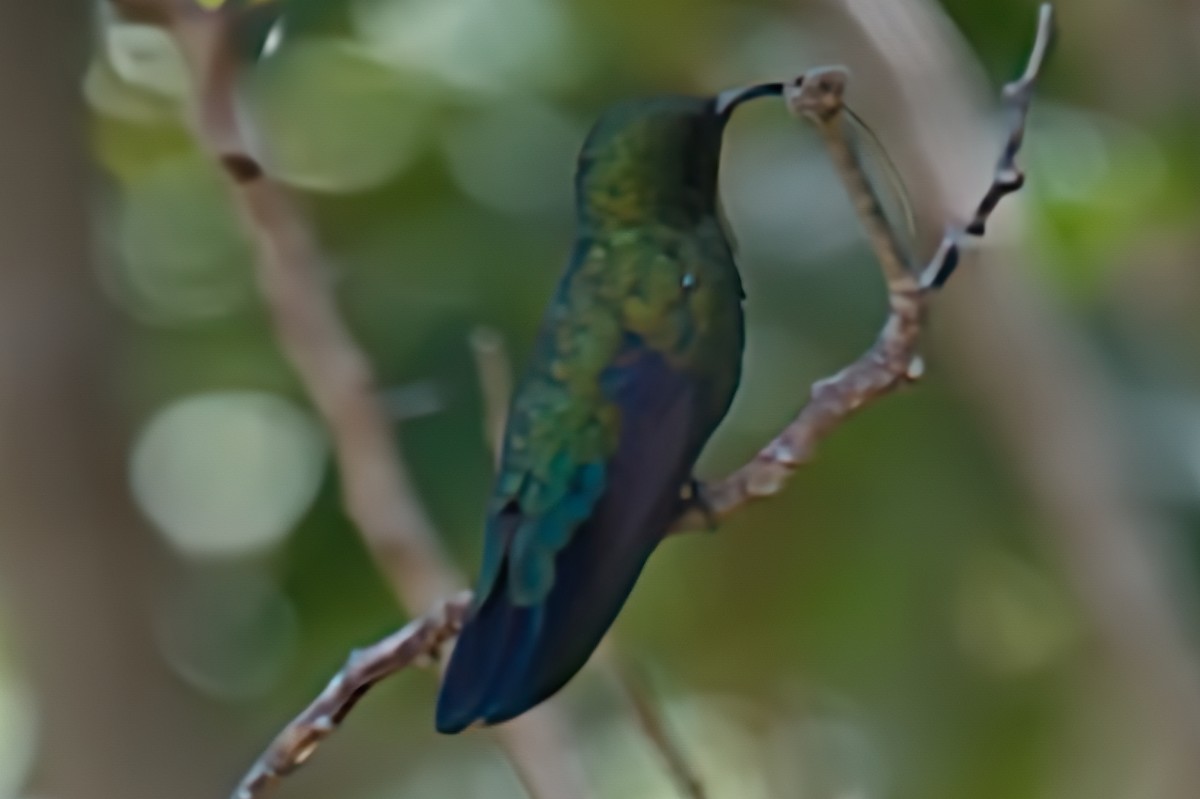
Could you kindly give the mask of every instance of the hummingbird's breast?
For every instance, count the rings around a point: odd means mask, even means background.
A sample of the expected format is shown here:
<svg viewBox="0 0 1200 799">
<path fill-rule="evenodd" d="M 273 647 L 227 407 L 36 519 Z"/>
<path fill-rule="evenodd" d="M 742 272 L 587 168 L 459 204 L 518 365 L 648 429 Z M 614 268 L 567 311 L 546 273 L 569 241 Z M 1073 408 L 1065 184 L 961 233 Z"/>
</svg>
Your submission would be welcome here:
<svg viewBox="0 0 1200 799">
<path fill-rule="evenodd" d="M 715 218 L 701 226 L 683 229 L 668 225 L 646 225 L 609 232 L 581 242 L 544 316 L 534 356 L 521 382 L 512 409 L 506 456 L 516 462 L 550 446 L 549 441 L 564 436 L 608 452 L 616 443 L 618 415 L 613 400 L 616 386 L 639 381 L 638 369 L 648 353 L 657 356 L 693 385 L 701 431 L 715 425 L 727 410 L 740 379 L 744 333 L 741 285 L 728 243 Z"/>
<path fill-rule="evenodd" d="M 635 358 L 640 350 L 655 351 L 673 368 L 695 380 L 704 415 L 716 420 L 725 414 L 740 379 L 744 341 L 743 290 L 731 249 L 716 218 L 710 217 L 697 226 L 645 225 L 600 237 L 577 273 L 568 277 L 569 319 L 605 318 L 588 324 L 594 330 L 604 330 L 608 355 L 601 370 L 619 369 L 623 358 Z"/>
</svg>

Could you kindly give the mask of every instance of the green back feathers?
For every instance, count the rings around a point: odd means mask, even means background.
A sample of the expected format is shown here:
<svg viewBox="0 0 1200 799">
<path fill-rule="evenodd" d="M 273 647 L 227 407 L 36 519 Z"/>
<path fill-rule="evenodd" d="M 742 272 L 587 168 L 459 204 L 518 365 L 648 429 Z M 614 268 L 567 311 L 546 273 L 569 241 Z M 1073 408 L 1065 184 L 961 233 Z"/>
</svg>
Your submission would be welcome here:
<svg viewBox="0 0 1200 799">
<path fill-rule="evenodd" d="M 665 96 L 622 103 L 608 110 L 594 126 L 581 151 L 576 178 L 578 212 L 581 224 L 591 230 L 607 230 L 648 221 L 683 224 L 714 211 L 720 144 L 727 116 L 717 112 L 712 98 Z"/>
</svg>

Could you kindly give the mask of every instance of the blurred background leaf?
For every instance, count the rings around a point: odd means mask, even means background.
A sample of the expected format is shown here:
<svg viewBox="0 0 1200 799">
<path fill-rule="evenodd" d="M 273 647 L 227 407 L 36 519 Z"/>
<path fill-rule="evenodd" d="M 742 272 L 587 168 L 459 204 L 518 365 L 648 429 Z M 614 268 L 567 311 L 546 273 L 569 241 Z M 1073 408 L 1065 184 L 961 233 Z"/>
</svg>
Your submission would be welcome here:
<svg viewBox="0 0 1200 799">
<path fill-rule="evenodd" d="M 617 644 L 652 669 L 656 689 L 715 797 L 962 799 L 1157 797 L 1156 768 L 1123 697 L 1113 697 L 1058 561 L 996 431 L 954 379 L 955 363 L 931 359 L 928 379 L 842 428 L 781 498 L 747 511 L 715 535 L 673 539 L 655 556 L 616 629 Z M 242 82 L 241 110 L 267 166 L 298 193 L 328 253 L 342 308 L 393 398 L 419 410 L 404 425 L 404 451 L 435 520 L 466 568 L 475 568 L 490 468 L 467 335 L 480 323 L 500 330 L 521 362 L 571 240 L 573 160 L 591 119 L 612 99 L 660 91 L 715 91 L 837 60 L 868 76 L 871 62 L 843 33 L 832 3 L 789 0 L 297 0 L 262 6 L 247 16 L 245 42 L 258 58 Z M 98 180 L 87 183 L 96 273 L 117 332 L 103 342 L 122 433 L 120 482 L 157 538 L 137 539 L 122 561 L 138 591 L 127 607 L 188 711 L 163 725 L 201 725 L 214 749 L 195 786 L 224 786 L 350 651 L 404 621 L 341 512 L 324 436 L 277 351 L 255 292 L 250 249 L 217 176 L 186 135 L 185 81 L 178 52 L 161 31 L 99 15 L 90 64 L 78 78 Z M 1200 272 L 1199 96 L 1194 48 L 1200 15 L 1184 4 L 1061 2 L 1062 39 L 1028 136 L 1029 188 L 1016 202 L 1027 229 L 1025 268 L 1112 371 L 1134 487 L 1178 533 L 1180 593 L 1195 596 L 1200 558 Z M 869 344 L 883 315 L 884 292 L 849 205 L 814 136 L 766 104 L 738 115 L 725 154 L 722 194 L 740 246 L 750 323 L 745 386 L 702 464 L 710 475 L 743 461 L 794 412 L 812 380 L 838 368 Z M 318 762 L 285 787 L 289 797 L 519 796 L 517 784 L 481 735 L 448 740 L 432 734 L 433 677 L 413 672 L 374 692 Z M 605 683 L 586 673 L 565 691 L 600 796 L 671 797 L 672 789 Z M 0 799 L 26 796 L 27 763 L 37 754 L 39 698 L 21 678 L 22 648 L 4 638 L 0 661 Z M 947 0 L 945 6 L 996 83 L 1010 77 L 1025 54 L 1035 3 Z M 863 110 L 886 142 L 895 119 Z"/>
</svg>

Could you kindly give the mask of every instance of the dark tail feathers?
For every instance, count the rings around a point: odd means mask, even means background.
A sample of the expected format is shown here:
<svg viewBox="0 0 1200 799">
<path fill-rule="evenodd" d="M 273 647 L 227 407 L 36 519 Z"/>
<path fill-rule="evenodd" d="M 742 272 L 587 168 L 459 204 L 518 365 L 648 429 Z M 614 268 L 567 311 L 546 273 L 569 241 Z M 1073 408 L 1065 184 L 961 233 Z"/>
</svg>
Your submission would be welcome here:
<svg viewBox="0 0 1200 799">
<path fill-rule="evenodd" d="M 636 551 L 621 553 L 610 550 L 597 558 L 596 543 L 605 544 L 586 534 L 578 537 L 559 556 L 555 586 L 542 604 L 522 608 L 511 603 L 505 574 L 466 624 L 457 641 L 441 687 L 436 712 L 437 731 L 450 734 L 459 732 L 479 720 L 488 725 L 501 723 L 522 714 L 555 693 L 582 668 L 617 616 L 659 536 L 645 537 Z"/>
<path fill-rule="evenodd" d="M 716 421 L 698 428 L 695 424 L 694 382 L 688 375 L 672 370 L 660 355 L 644 356 L 617 395 L 623 414 L 620 443 L 608 469 L 606 493 L 556 558 L 554 584 L 540 605 L 519 608 L 509 600 L 507 563 L 493 588 L 464 627 L 450 661 L 438 700 L 436 726 L 443 733 L 457 733 L 477 721 L 494 725 L 518 716 L 555 693 L 583 666 L 617 616 L 649 556 L 680 509 L 680 488 L 687 482 L 693 462 Z"/>
</svg>

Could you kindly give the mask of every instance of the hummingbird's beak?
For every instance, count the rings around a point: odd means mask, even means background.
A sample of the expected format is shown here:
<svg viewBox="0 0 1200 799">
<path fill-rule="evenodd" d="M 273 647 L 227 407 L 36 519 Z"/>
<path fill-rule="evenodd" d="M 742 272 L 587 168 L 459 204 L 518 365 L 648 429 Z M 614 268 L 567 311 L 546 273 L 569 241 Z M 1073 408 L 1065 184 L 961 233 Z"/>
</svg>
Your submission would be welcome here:
<svg viewBox="0 0 1200 799">
<path fill-rule="evenodd" d="M 735 108 L 745 102 L 765 96 L 781 96 L 784 91 L 784 84 L 777 82 L 773 82 L 726 90 L 718 94 L 714 100 L 714 109 L 717 115 L 729 116 Z"/>
</svg>

